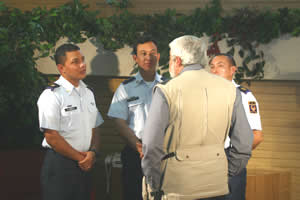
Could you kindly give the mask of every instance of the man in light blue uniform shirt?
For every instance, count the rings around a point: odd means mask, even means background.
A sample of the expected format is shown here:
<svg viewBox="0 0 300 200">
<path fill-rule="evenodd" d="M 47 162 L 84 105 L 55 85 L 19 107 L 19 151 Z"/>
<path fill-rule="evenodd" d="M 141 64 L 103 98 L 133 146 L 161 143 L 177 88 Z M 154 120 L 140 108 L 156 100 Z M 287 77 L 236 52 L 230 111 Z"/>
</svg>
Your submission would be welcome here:
<svg viewBox="0 0 300 200">
<path fill-rule="evenodd" d="M 145 122 L 147 118 L 152 97 L 152 88 L 158 83 L 162 81 L 162 77 L 156 73 L 156 67 L 159 61 L 160 55 L 158 52 L 156 43 L 150 36 L 141 36 L 137 41 L 133 49 L 133 58 L 138 66 L 138 73 L 133 77 L 126 80 L 119 86 L 114 95 L 108 112 L 108 116 L 113 119 L 120 135 L 125 141 L 126 145 L 121 153 L 122 169 L 122 175 L 124 195 L 125 200 L 142 200 L 142 179 L 143 175 L 141 167 L 141 161 L 140 157 L 142 157 L 141 144 L 141 139 L 143 134 Z"/>
<path fill-rule="evenodd" d="M 235 83 L 233 79 L 234 74 L 237 68 L 235 61 L 233 57 L 227 54 L 218 54 L 211 58 L 209 63 L 210 67 L 210 72 L 214 74 L 218 75 L 230 81 L 232 81 L 236 88 L 240 89 L 242 96 L 242 102 L 248 121 L 253 133 L 254 138 L 252 146 L 252 149 L 255 149 L 263 140 L 263 136 L 260 115 L 259 110 L 258 103 L 251 91 Z M 226 200 L 245 200 L 246 196 L 247 171 L 245 167 L 240 173 L 234 176 L 229 176 L 229 182 L 230 194 L 226 196 Z M 227 137 L 225 144 L 225 148 L 227 151 L 232 147 L 230 137 Z"/>
<path fill-rule="evenodd" d="M 96 106 L 94 95 L 90 88 L 82 81 L 86 76 L 86 66 L 83 55 L 80 51 L 79 47 L 73 44 L 63 44 L 56 50 L 55 57 L 56 64 L 61 76 L 53 85 L 43 91 L 38 100 L 39 118 L 40 129 L 43 131 L 45 138 L 42 145 L 46 150 L 43 166 L 41 172 L 42 200 L 83 200 L 90 199 L 91 187 L 91 181 L 90 170 L 94 165 L 98 148 L 99 140 L 99 134 L 96 128 L 102 124 L 103 120 Z"/>
</svg>

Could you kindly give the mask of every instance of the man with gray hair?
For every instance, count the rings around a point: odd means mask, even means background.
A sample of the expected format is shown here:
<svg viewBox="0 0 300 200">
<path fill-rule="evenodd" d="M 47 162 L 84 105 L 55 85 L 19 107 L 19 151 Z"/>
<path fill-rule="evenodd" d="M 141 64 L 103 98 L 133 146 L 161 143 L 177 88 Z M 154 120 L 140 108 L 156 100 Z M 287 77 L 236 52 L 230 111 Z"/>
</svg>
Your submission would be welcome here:
<svg viewBox="0 0 300 200">
<path fill-rule="evenodd" d="M 205 65 L 207 61 L 206 51 L 207 47 L 204 39 L 188 35 L 177 38 L 170 43 L 169 71 L 173 79 L 163 84 L 159 84 L 155 86 L 151 105 L 142 140 L 144 157 L 142 161 L 142 166 L 145 177 L 144 184 L 144 199 L 183 199 L 188 200 L 203 199 L 216 200 L 223 199 L 228 192 L 228 168 L 230 173 L 235 174 L 245 167 L 251 155 L 251 149 L 253 136 L 242 105 L 240 92 L 228 81 L 205 71 L 201 65 Z M 224 140 L 229 133 L 233 147 L 228 154 L 232 159 L 228 164 L 224 150 Z"/>
</svg>

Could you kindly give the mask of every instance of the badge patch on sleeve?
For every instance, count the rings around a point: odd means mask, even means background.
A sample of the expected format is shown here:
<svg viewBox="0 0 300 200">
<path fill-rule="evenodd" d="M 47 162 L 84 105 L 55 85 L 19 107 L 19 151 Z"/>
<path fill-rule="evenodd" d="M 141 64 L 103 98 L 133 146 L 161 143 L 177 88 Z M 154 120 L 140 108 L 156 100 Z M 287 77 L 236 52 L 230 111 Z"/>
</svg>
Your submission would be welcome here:
<svg viewBox="0 0 300 200">
<path fill-rule="evenodd" d="M 252 113 L 256 114 L 257 113 L 257 109 L 256 102 L 254 101 L 250 101 L 248 102 L 249 106 L 250 113 Z"/>
</svg>

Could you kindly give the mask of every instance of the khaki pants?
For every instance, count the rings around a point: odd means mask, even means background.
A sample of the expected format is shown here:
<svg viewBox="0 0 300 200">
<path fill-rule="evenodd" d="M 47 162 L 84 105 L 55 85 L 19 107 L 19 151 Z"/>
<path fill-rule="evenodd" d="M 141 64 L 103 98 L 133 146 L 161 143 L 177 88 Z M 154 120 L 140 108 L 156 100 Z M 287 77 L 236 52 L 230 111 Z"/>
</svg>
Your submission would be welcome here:
<svg viewBox="0 0 300 200">
<path fill-rule="evenodd" d="M 152 190 L 150 186 L 146 183 L 145 178 L 144 176 L 143 179 L 143 183 L 142 181 L 143 186 L 142 187 L 143 191 L 142 192 L 143 200 L 154 200 L 154 197 L 152 196 L 151 195 Z M 162 200 L 180 200 L 180 198 L 179 194 L 171 193 L 172 194 L 163 195 L 161 199 Z"/>
<path fill-rule="evenodd" d="M 154 200 L 154 197 L 150 194 L 152 191 L 151 187 L 146 183 L 145 178 L 146 177 L 143 177 L 142 186 L 142 192 L 143 200 Z M 164 195 L 162 196 L 161 200 L 195 200 L 188 197 L 180 196 L 179 194 L 173 193 L 168 193 L 170 194 Z M 225 200 L 225 196 L 217 196 L 219 197 L 214 197 L 199 199 L 197 200 Z"/>
</svg>

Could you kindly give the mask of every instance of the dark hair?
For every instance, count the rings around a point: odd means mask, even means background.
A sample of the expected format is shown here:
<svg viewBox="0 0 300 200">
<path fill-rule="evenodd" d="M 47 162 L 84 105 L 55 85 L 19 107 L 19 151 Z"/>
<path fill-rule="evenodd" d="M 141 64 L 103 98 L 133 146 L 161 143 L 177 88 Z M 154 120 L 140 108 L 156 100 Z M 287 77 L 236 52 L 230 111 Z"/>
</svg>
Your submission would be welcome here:
<svg viewBox="0 0 300 200">
<path fill-rule="evenodd" d="M 147 34 L 144 34 L 139 37 L 137 39 L 133 45 L 133 48 L 132 55 L 137 55 L 137 47 L 139 44 L 143 44 L 149 42 L 153 42 L 156 46 L 157 48 L 157 43 L 153 38 L 151 35 Z"/>
<path fill-rule="evenodd" d="M 236 66 L 236 63 L 233 57 L 234 56 L 229 55 L 231 54 L 221 53 L 217 53 L 219 54 L 216 54 L 210 59 L 209 64 L 211 64 L 211 62 L 215 57 L 219 56 L 223 56 L 227 57 L 229 61 L 232 66 Z"/>
<path fill-rule="evenodd" d="M 66 57 L 66 52 L 70 52 L 75 51 L 81 50 L 80 49 L 77 45 L 69 43 L 65 44 L 64 44 L 58 47 L 56 50 L 54 57 L 56 64 L 56 65 L 60 64 L 64 64 Z"/>
</svg>

